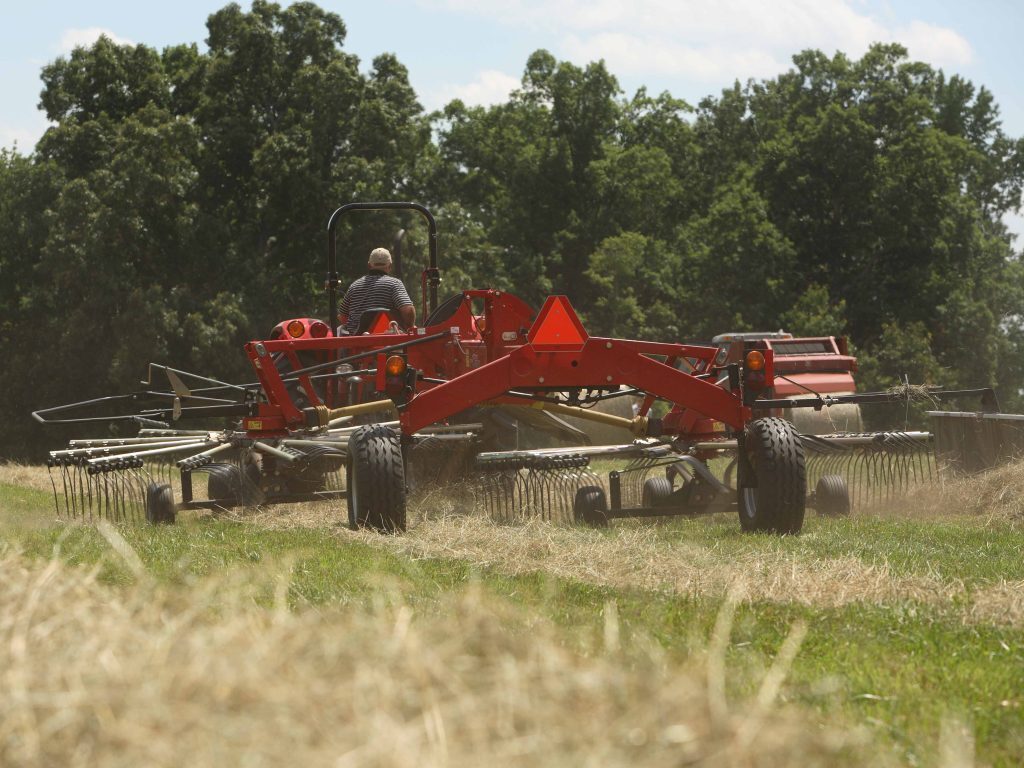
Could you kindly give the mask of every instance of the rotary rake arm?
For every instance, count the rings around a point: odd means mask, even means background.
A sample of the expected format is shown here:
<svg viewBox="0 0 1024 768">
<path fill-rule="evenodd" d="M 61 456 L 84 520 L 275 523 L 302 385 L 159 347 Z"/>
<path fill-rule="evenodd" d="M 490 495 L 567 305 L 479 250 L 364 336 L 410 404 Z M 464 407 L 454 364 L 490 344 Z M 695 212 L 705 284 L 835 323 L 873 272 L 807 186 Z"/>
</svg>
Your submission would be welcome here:
<svg viewBox="0 0 1024 768">
<path fill-rule="evenodd" d="M 32 417 L 41 424 L 65 424 L 130 421 L 140 423 L 158 421 L 167 422 L 193 418 L 224 417 L 241 417 L 251 412 L 257 396 L 256 388 L 225 383 L 215 379 L 150 362 L 147 379 L 141 382 L 147 389 L 126 394 L 89 399 L 31 412 Z M 169 390 L 154 389 L 154 374 L 157 370 L 164 373 L 170 386 Z M 184 382 L 185 378 L 214 386 L 191 390 Z M 97 415 L 107 406 L 115 406 L 116 413 L 104 415 Z M 226 391 L 234 392 L 234 398 L 212 396 Z M 131 413 L 125 413 L 121 405 L 132 405 Z M 69 415 L 83 412 L 94 415 Z"/>
<path fill-rule="evenodd" d="M 819 395 L 812 393 L 813 397 L 782 399 L 759 399 L 753 403 L 753 409 L 758 410 L 789 408 L 812 408 L 816 410 L 842 404 L 866 404 L 899 403 L 917 401 L 933 401 L 979 397 L 982 407 L 982 412 L 993 413 L 999 410 L 998 398 L 993 388 L 985 388 L 949 390 L 933 387 L 902 386 L 883 392 L 858 393 L 849 395 Z"/>
</svg>

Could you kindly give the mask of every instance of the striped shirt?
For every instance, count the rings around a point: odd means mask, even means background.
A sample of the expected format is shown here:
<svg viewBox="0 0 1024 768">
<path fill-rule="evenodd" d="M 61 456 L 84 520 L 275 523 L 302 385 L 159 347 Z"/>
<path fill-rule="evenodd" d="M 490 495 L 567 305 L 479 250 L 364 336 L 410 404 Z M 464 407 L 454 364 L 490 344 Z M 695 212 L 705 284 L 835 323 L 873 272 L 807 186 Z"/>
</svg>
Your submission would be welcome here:
<svg viewBox="0 0 1024 768">
<path fill-rule="evenodd" d="M 401 307 L 413 304 L 401 280 L 378 270 L 372 270 L 352 283 L 341 302 L 339 314 L 349 317 L 344 329 L 353 334 L 358 327 L 361 315 L 368 309 L 381 308 L 396 310 Z"/>
</svg>

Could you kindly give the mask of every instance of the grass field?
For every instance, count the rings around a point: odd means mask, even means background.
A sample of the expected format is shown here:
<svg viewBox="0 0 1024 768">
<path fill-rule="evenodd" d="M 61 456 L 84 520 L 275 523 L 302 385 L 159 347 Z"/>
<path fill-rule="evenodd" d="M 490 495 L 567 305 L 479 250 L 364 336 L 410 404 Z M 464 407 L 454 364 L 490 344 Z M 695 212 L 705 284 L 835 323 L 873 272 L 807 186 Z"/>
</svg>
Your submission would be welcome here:
<svg viewBox="0 0 1024 768">
<path fill-rule="evenodd" d="M 742 536 L 729 515 L 658 525 L 623 523 L 603 532 L 545 525 L 497 526 L 444 499 L 422 505 L 408 535 L 392 538 L 343 528 L 343 509 L 320 505 L 261 510 L 243 517 L 195 517 L 173 527 L 71 525 L 55 520 L 45 470 L 0 466 L 0 676 L 0 764 L 5 765 L 898 765 L 1019 765 L 1024 755 L 1024 469 L 1017 467 L 910 499 L 898 510 L 840 520 L 809 518 L 801 537 Z"/>
</svg>

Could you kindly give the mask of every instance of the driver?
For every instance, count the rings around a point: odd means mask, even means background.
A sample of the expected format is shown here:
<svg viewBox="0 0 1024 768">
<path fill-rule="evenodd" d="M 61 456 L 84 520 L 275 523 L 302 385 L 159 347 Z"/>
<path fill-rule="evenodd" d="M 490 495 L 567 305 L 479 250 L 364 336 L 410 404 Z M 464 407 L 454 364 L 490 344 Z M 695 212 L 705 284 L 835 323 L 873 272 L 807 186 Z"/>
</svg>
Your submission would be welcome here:
<svg viewBox="0 0 1024 768">
<path fill-rule="evenodd" d="M 367 264 L 368 273 L 354 281 L 350 286 L 341 303 L 338 316 L 339 334 L 352 334 L 356 332 L 363 312 L 370 309 L 381 308 L 394 311 L 399 316 L 401 325 L 408 330 L 415 325 L 415 307 L 402 281 L 390 275 L 393 265 L 391 253 L 386 248 L 376 248 L 371 253 Z"/>
</svg>

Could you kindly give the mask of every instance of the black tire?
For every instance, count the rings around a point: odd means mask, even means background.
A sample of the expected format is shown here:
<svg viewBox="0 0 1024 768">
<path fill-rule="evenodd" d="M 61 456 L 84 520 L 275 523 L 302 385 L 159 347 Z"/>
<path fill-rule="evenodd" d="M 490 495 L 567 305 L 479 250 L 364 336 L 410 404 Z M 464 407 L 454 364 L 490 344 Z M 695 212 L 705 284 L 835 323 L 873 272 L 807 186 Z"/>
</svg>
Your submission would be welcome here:
<svg viewBox="0 0 1024 768">
<path fill-rule="evenodd" d="M 327 490 L 329 475 L 340 470 L 344 463 L 344 453 L 331 446 L 313 446 L 305 449 L 306 458 L 303 466 L 293 474 L 289 474 L 286 479 L 286 486 L 290 493 L 304 494 L 321 492 Z"/>
<path fill-rule="evenodd" d="M 831 516 L 836 517 L 849 515 L 851 510 L 851 503 L 847 486 L 844 478 L 838 475 L 824 475 L 817 482 L 814 496 L 817 513 L 821 516 Z"/>
<path fill-rule="evenodd" d="M 574 498 L 573 511 L 574 521 L 578 524 L 598 528 L 608 527 L 609 523 L 606 498 L 603 489 L 597 486 L 585 486 L 578 489 Z"/>
<path fill-rule="evenodd" d="M 805 457 L 801 440 L 793 425 L 781 418 L 769 417 L 749 422 L 743 440 L 745 455 L 739 463 L 738 491 L 738 505 L 742 531 L 763 531 L 781 534 L 797 534 L 802 528 L 806 503 Z"/>
<path fill-rule="evenodd" d="M 646 507 L 656 507 L 665 506 L 666 500 L 672 495 L 673 491 L 672 484 L 667 477 L 657 476 L 646 479 L 642 489 L 642 497 L 641 506 Z"/>
<path fill-rule="evenodd" d="M 209 500 L 217 502 L 225 506 L 241 506 L 258 504 L 261 500 L 259 487 L 260 473 L 259 468 L 253 464 L 246 464 L 244 476 L 236 464 L 224 463 L 215 463 L 205 467 L 208 474 L 207 489 L 207 496 Z"/>
<path fill-rule="evenodd" d="M 391 533 L 404 532 L 407 524 L 406 511 L 406 487 L 404 465 L 400 441 L 393 429 L 377 424 L 362 426 L 349 436 L 347 476 L 349 524 L 353 529 L 364 526 Z"/>
<path fill-rule="evenodd" d="M 240 499 L 240 475 L 236 466 L 224 463 L 206 466 L 207 474 L 207 499 L 229 506 L 236 506 Z"/>
<path fill-rule="evenodd" d="M 176 512 L 173 491 L 169 484 L 159 484 L 152 482 L 147 487 L 146 496 L 145 515 L 148 523 L 156 525 L 164 524 L 168 525 L 176 523 Z"/>
</svg>

